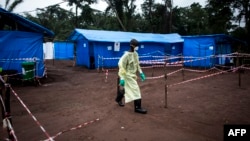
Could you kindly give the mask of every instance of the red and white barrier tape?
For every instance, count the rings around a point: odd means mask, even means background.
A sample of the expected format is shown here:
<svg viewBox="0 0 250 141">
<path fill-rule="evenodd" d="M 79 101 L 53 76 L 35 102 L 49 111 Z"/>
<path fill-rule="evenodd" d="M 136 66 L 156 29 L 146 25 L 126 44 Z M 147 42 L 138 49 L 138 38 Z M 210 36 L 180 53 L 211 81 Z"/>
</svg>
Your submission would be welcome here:
<svg viewBox="0 0 250 141">
<path fill-rule="evenodd" d="M 105 82 L 107 82 L 108 76 L 108 68 L 105 73 Z"/>
<path fill-rule="evenodd" d="M 188 71 L 195 72 L 203 73 L 208 72 L 215 69 L 216 70 L 224 72 L 224 71 L 221 70 L 215 67 L 211 68 L 207 70 L 195 70 L 191 69 L 183 68 L 167 74 L 168 76 L 173 74 L 182 70 Z M 162 78 L 165 76 L 163 75 L 159 75 L 161 76 L 150 77 L 146 77 L 146 79 L 157 79 Z M 108 75 L 108 71 L 111 69 L 106 69 L 105 72 L 105 81 L 107 82 Z M 154 68 L 151 66 L 147 66 L 149 67 L 140 67 L 145 69 L 148 68 Z M 250 69 L 250 68 L 244 67 L 240 67 L 246 69 Z M 234 68 L 235 69 L 231 69 L 234 71 L 238 70 Z"/>
<path fill-rule="evenodd" d="M 13 80 L 24 80 L 24 81 L 33 79 L 38 82 L 39 85 L 42 85 L 39 79 L 40 78 L 42 77 L 35 76 L 34 77 L 26 79 L 14 78 L 10 78 Z M 23 73 L 17 73 L 15 74 L 10 74 L 6 75 L 8 74 L 4 75 L 5 76 L 9 77 L 19 75 L 23 75 Z M 32 70 L 25 71 L 25 73 L 32 72 L 36 70 L 34 69 Z M 2 79 L 2 78 L 1 76 L 0 80 L 5 83 Z"/>
<path fill-rule="evenodd" d="M 155 68 L 153 67 L 155 66 L 144 66 L 140 68 L 144 69 Z M 156 65 L 159 66 L 163 66 L 161 65 Z"/>
<path fill-rule="evenodd" d="M 208 72 L 214 69 L 217 69 L 214 67 L 212 68 L 211 68 L 207 70 L 196 70 L 192 69 L 182 68 L 186 71 L 196 72 L 203 73 Z"/>
<path fill-rule="evenodd" d="M 104 60 L 116 60 L 121 58 L 119 57 L 111 57 L 107 58 L 101 58 Z"/>
<path fill-rule="evenodd" d="M 155 79 L 164 78 L 166 76 L 164 75 L 159 75 L 161 76 L 150 77 L 146 77 L 146 79 Z M 167 74 L 167 76 L 169 76 L 182 70 L 184 69 L 180 69 L 175 71 L 174 71 Z"/>
<path fill-rule="evenodd" d="M 151 60 L 147 61 L 149 60 L 144 61 L 140 61 L 140 64 L 164 64 L 169 65 L 182 64 L 186 62 L 190 62 L 202 60 L 207 59 L 207 57 L 202 57 L 201 59 L 200 57 L 198 58 L 193 60 L 179 61 L 171 62 L 167 63 L 164 61 L 149 61 Z"/>
<path fill-rule="evenodd" d="M 17 136 L 16 138 L 15 132 L 12 126 L 10 121 L 9 120 L 7 116 L 3 121 L 4 128 L 8 127 L 9 131 L 10 129 L 9 134 L 13 136 L 14 140 L 14 141 L 18 141 Z"/>
<path fill-rule="evenodd" d="M 182 84 L 193 81 L 205 78 L 217 75 L 221 74 L 224 72 L 220 72 L 216 73 L 213 74 L 209 75 L 208 75 L 201 77 L 187 80 L 179 83 L 173 84 L 168 85 L 167 87 L 169 87 L 177 85 Z"/>
<path fill-rule="evenodd" d="M 0 98 L 3 110 L 4 110 L 4 113 L 6 113 L 6 108 L 4 102 L 2 98 L 2 95 L 0 95 Z"/>
<path fill-rule="evenodd" d="M 70 129 L 59 132 L 55 135 L 50 138 L 54 139 L 60 135 L 61 135 L 66 132 L 72 131 L 78 129 L 79 129 L 93 123 L 99 121 L 99 118 L 96 119 L 88 122 L 86 122 L 82 124 L 78 125 L 75 127 L 70 128 Z M 47 139 L 43 141 L 48 141 L 48 139 Z"/>
<path fill-rule="evenodd" d="M 33 58 L 20 58 L 6 59 L 0 59 L 1 62 L 2 60 L 5 61 L 34 61 L 35 60 L 36 61 L 41 59 L 35 57 Z"/>
<path fill-rule="evenodd" d="M 140 68 L 146 68 L 144 69 L 153 68 L 162 68 L 165 66 L 163 65 L 154 65 L 154 64 L 151 66 L 143 66 Z M 181 67 L 184 65 L 180 64 L 176 64 L 172 65 L 167 65 L 164 67 Z"/>
<path fill-rule="evenodd" d="M 250 54 L 243 53 L 239 53 L 237 52 L 232 54 L 235 54 L 233 55 L 244 56 L 249 56 L 250 58 Z"/>
<path fill-rule="evenodd" d="M 156 57 L 160 57 L 165 59 L 148 60 L 142 60 L 141 59 L 140 64 L 147 64 L 164 65 L 175 65 L 182 64 L 187 62 L 191 62 L 203 60 L 211 58 L 225 57 L 225 58 L 242 57 L 250 57 L 250 54 L 238 53 L 237 52 L 235 53 L 225 54 L 213 55 L 201 57 L 184 56 L 158 56 Z M 178 59 L 179 58 L 193 58 L 190 60 L 185 60 L 173 62 L 166 63 L 166 60 Z M 103 60 L 107 59 L 108 60 L 115 59 L 119 59 L 119 57 L 107 58 L 103 58 L 102 56 L 102 62 L 103 64 Z M 142 58 L 145 57 L 154 57 L 152 56 L 138 56 Z M 232 55 L 236 55 L 237 56 L 232 56 Z M 147 68 L 151 68 L 149 67 L 144 67 Z M 98 66 L 99 68 L 99 64 L 98 62 Z M 99 58 L 101 58 L 100 56 Z"/>
<path fill-rule="evenodd" d="M 9 120 L 10 116 L 8 116 L 10 115 L 6 116 L 8 113 L 6 113 L 6 109 L 1 95 L 0 97 L 4 111 L 4 113 L 6 117 L 3 119 L 3 128 L 4 128 L 8 127 L 9 133 L 9 135 L 12 135 L 14 139 L 14 141 L 18 141 L 17 136 L 16 138 L 15 132 L 12 126 L 10 121 Z"/>
<path fill-rule="evenodd" d="M 9 120 L 10 114 L 6 112 L 6 108 L 4 102 L 2 98 L 2 96 L 0 96 L 1 101 L 2 105 L 4 111 L 3 111 L 5 115 L 5 117 L 3 121 L 3 125 L 6 125 L 3 127 L 9 127 L 7 128 L 11 131 L 10 132 L 9 134 L 13 136 L 15 140 L 13 141 L 18 141 L 13 128 Z M 9 84 L 8 84 L 3 80 L 1 74 L 0 76 L 0 80 L 5 86 L 9 86 Z"/>
<path fill-rule="evenodd" d="M 215 67 L 214 69 L 218 71 L 224 71 Z"/>
<path fill-rule="evenodd" d="M 46 130 L 45 129 L 36 118 L 27 107 L 18 95 L 12 88 L 11 86 L 10 88 L 11 90 L 13 94 L 14 94 L 21 104 L 33 119 L 40 128 L 50 141 L 54 141 L 50 136 Z"/>
<path fill-rule="evenodd" d="M 240 67 L 247 70 L 250 70 L 250 67 Z"/>
<path fill-rule="evenodd" d="M 114 71 L 118 71 L 118 68 L 108 69 L 102 68 L 102 71 L 105 72 L 107 71 L 105 70 Z"/>
<path fill-rule="evenodd" d="M 193 81 L 198 80 L 205 78 L 206 78 L 217 75 L 224 73 L 226 73 L 231 70 L 226 70 L 228 71 L 223 71 L 215 73 L 200 77 L 191 79 L 184 81 L 174 84 L 171 84 L 166 87 L 169 87 L 177 85 L 182 84 Z M 233 68 L 235 69 L 231 69 L 234 70 L 239 68 Z"/>
<path fill-rule="evenodd" d="M 167 74 L 169 76 L 182 70 L 184 69 L 182 67 L 181 69 L 171 72 Z"/>
<path fill-rule="evenodd" d="M 159 75 L 161 76 L 151 77 L 146 77 L 146 81 L 148 79 L 155 79 L 164 78 L 165 75 Z"/>
</svg>

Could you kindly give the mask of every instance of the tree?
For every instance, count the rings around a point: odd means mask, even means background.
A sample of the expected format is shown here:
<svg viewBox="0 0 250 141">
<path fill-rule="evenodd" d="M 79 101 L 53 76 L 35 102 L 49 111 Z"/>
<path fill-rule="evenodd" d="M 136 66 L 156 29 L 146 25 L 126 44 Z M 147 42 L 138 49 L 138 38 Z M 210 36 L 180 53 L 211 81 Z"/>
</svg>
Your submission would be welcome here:
<svg viewBox="0 0 250 141">
<path fill-rule="evenodd" d="M 250 18 L 250 0 L 231 0 L 232 2 L 232 7 L 235 11 L 235 8 L 238 12 L 238 13 L 236 17 L 236 21 L 238 21 L 240 23 L 243 19 L 245 24 L 244 26 L 247 30 L 248 29 Z"/>
<path fill-rule="evenodd" d="M 105 11 L 106 11 L 106 13 L 110 11 L 113 11 L 114 12 L 117 19 L 120 25 L 125 32 L 127 30 L 124 24 L 124 17 L 123 19 L 124 15 L 123 6 L 123 2 L 120 0 L 105 0 L 105 1 L 108 5 L 108 6 Z"/>
<path fill-rule="evenodd" d="M 136 20 L 134 18 L 136 6 L 134 3 L 135 3 L 135 0 L 105 0 L 105 1 L 108 5 L 108 6 L 105 11 L 107 13 L 111 12 L 111 16 L 114 12 L 114 15 L 116 18 L 120 26 L 123 31 L 131 31 L 133 29 L 134 25 L 133 26 L 134 22 L 132 21 Z"/>
<path fill-rule="evenodd" d="M 208 17 L 209 27 L 211 31 L 211 33 L 215 34 L 218 33 L 228 33 L 228 32 L 232 27 L 233 13 L 231 8 L 231 4 L 230 0 L 226 1 L 212 0 L 207 0 L 208 4 L 206 6 L 206 10 L 208 14 Z"/>
<path fill-rule="evenodd" d="M 239 39 L 245 39 L 248 43 L 248 45 L 249 47 L 250 42 L 250 0 L 231 0 L 232 2 L 232 7 L 233 9 L 238 11 L 238 13 L 236 17 L 236 22 L 241 23 L 242 20 L 244 24 L 245 22 L 244 29 L 245 27 L 245 32 L 241 32 L 242 34 L 246 36 L 239 37 L 241 38 Z M 236 28 L 236 33 L 240 32 L 239 31 L 243 31 L 242 30 L 239 26 L 239 28 Z M 248 47 L 248 53 L 250 49 L 250 48 Z"/>
<path fill-rule="evenodd" d="M 160 33 L 169 33 L 169 24 L 168 24 L 170 19 L 169 16 L 169 12 L 166 7 L 166 4 L 155 3 L 155 1 L 153 0 L 146 0 L 142 5 L 142 11 L 144 19 L 145 24 L 147 27 L 145 30 L 145 32 Z"/>
<path fill-rule="evenodd" d="M 182 35 L 189 35 L 206 34 L 210 33 L 208 27 L 208 23 L 207 18 L 208 20 L 208 15 L 205 9 L 198 3 L 194 3 L 187 7 L 175 7 L 173 10 L 173 32 L 176 32 Z"/>
<path fill-rule="evenodd" d="M 134 4 L 135 0 L 124 0 L 123 2 L 124 6 L 125 20 L 126 26 L 129 31 L 132 31 L 132 29 L 135 25 L 136 26 L 134 22 L 132 22 L 136 19 L 134 17 L 135 13 L 136 5 Z"/>
<path fill-rule="evenodd" d="M 11 2 L 11 0 L 5 0 L 5 5 L 3 6 L 4 8 L 5 9 L 10 12 L 14 12 L 13 11 L 17 6 L 23 2 L 23 0 L 15 0 Z M 1 5 L 0 7 L 2 7 Z"/>
<path fill-rule="evenodd" d="M 98 12 L 94 14 L 93 19 L 93 26 L 92 24 L 89 28 L 93 29 L 97 29 L 112 30 L 120 30 L 120 26 L 118 22 L 117 24 L 117 20 L 116 17 L 112 16 L 112 15 L 100 12 Z"/>
<path fill-rule="evenodd" d="M 172 25 L 172 31 L 178 33 L 182 35 L 186 35 L 190 34 L 188 32 L 189 23 L 188 25 L 188 9 L 189 11 L 188 7 L 174 7 L 173 10 L 173 15 L 172 20 L 173 18 Z"/>
<path fill-rule="evenodd" d="M 190 6 L 190 7 L 187 14 L 188 18 L 188 30 L 189 34 L 196 35 L 203 34 L 207 34 L 209 32 L 207 28 L 208 27 L 208 23 L 207 18 L 208 20 L 208 15 L 207 13 L 202 7 L 199 3 L 192 3 Z"/>
<path fill-rule="evenodd" d="M 78 8 L 81 8 L 82 10 L 86 10 L 86 7 L 90 6 L 89 5 L 97 2 L 97 0 L 65 0 L 68 1 L 69 5 L 69 6 L 73 6 L 74 3 L 76 7 L 75 10 L 75 27 L 78 27 L 79 26 L 78 21 Z M 85 13 L 87 12 L 83 12 L 81 13 Z"/>
<path fill-rule="evenodd" d="M 51 30 L 55 33 L 55 40 L 65 40 L 72 31 L 74 27 L 73 19 L 74 15 L 73 12 L 71 12 L 61 8 L 60 7 L 59 5 L 55 5 L 42 9 L 37 9 L 37 12 L 35 17 L 27 13 L 25 13 L 26 17 L 27 18 Z"/>
<path fill-rule="evenodd" d="M 142 5 L 142 12 L 145 19 L 146 25 L 149 26 L 150 30 L 149 28 L 149 31 L 154 32 L 155 29 L 154 28 L 153 24 L 154 20 L 153 13 L 155 10 L 155 0 L 145 0 L 143 4 Z"/>
<path fill-rule="evenodd" d="M 164 18 L 163 22 L 164 20 L 163 27 L 163 33 L 171 33 L 172 31 L 172 16 L 173 4 L 173 0 L 165 0 L 165 3 L 164 12 L 165 10 L 164 14 Z"/>
</svg>

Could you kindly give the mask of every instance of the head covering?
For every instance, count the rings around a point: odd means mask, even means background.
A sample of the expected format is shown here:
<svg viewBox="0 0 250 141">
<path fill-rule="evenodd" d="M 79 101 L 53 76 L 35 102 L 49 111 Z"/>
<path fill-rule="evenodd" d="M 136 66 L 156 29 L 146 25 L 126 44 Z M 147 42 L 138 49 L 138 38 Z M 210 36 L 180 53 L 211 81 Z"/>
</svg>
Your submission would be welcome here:
<svg viewBox="0 0 250 141">
<path fill-rule="evenodd" d="M 136 39 L 132 39 L 130 42 L 130 46 L 134 46 L 135 47 L 139 45 L 139 43 Z"/>
</svg>

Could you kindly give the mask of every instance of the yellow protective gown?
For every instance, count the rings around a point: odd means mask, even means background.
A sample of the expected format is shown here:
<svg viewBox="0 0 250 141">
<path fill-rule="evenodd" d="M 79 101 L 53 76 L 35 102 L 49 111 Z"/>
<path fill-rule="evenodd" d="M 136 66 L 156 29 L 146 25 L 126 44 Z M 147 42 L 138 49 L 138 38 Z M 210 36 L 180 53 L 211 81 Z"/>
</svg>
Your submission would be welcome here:
<svg viewBox="0 0 250 141">
<path fill-rule="evenodd" d="M 128 51 L 124 53 L 124 54 L 120 59 L 118 63 L 119 69 L 118 76 L 119 74 L 120 79 L 124 79 L 125 81 L 124 90 L 125 88 L 125 103 L 126 103 L 139 99 L 141 99 L 141 96 L 140 89 L 137 82 L 137 71 L 139 71 L 139 73 L 142 73 L 142 71 L 139 64 L 139 60 L 137 52 L 128 52 Z"/>
</svg>

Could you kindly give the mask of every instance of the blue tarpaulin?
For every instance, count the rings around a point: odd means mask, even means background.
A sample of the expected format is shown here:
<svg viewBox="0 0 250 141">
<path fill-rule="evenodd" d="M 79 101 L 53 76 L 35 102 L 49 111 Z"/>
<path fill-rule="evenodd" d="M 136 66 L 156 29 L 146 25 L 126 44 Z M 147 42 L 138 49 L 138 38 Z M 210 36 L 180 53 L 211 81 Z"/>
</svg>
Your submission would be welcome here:
<svg viewBox="0 0 250 141">
<path fill-rule="evenodd" d="M 174 43 L 183 42 L 183 40 L 180 35 L 176 33 L 169 34 L 165 34 L 145 33 L 137 33 L 133 32 L 113 31 L 97 30 L 79 29 L 75 29 L 68 39 L 72 40 L 76 40 L 83 37 L 87 39 L 88 41 L 103 42 L 123 42 L 127 43 L 129 41 L 133 38 L 137 39 L 140 42 L 147 42 L 166 43 Z"/>
<path fill-rule="evenodd" d="M 81 29 L 75 29 L 69 37 L 68 40 L 74 41 L 76 44 L 76 65 L 83 65 L 89 68 L 95 68 L 99 66 L 99 65 L 103 65 L 107 67 L 117 67 L 117 60 L 111 58 L 117 58 L 121 57 L 124 52 L 125 51 L 129 50 L 129 43 L 132 38 L 136 39 L 140 42 L 138 52 L 139 56 L 146 55 L 170 55 L 174 55 L 182 53 L 182 48 L 183 40 L 180 35 L 176 33 L 168 34 L 141 33 L 130 32 L 114 31 L 95 30 Z M 99 57 L 110 58 L 110 59 L 104 61 Z"/>
<path fill-rule="evenodd" d="M 23 17 L 17 14 L 9 12 L 4 9 L 0 8 L 1 23 L 2 25 L 6 25 L 10 26 L 14 25 L 19 28 L 14 30 L 16 30 L 30 32 L 41 33 L 45 36 L 49 37 L 53 37 L 54 35 L 54 33 L 48 29 L 42 26 Z"/>
<path fill-rule="evenodd" d="M 35 61 L 37 62 L 36 67 L 37 70 L 36 75 L 41 77 L 42 76 L 43 76 L 44 69 L 43 58 L 43 35 L 41 34 L 28 32 L 14 31 L 0 31 L 0 65 L 3 69 L 4 70 L 16 70 L 20 73 L 22 73 L 22 68 L 21 63 L 27 61 Z"/>
<path fill-rule="evenodd" d="M 0 9 L 0 20 L 1 24 L 0 29 L 0 67 L 4 70 L 12 70 L 17 71 L 21 75 L 23 71 L 21 63 L 29 61 L 35 62 L 35 74 L 38 78 L 44 76 L 43 47 L 43 40 L 45 36 L 50 38 L 54 36 L 54 33 L 48 29 L 21 16 L 17 14 L 9 12 L 1 8 Z"/>
<path fill-rule="evenodd" d="M 232 43 L 235 42 L 242 43 L 241 41 L 224 34 L 214 34 L 210 35 L 205 35 L 189 36 L 185 36 L 181 37 L 184 38 L 183 55 L 186 57 L 185 60 L 184 66 L 195 67 L 212 67 L 216 65 L 216 64 L 223 65 L 229 63 L 229 58 L 227 58 L 223 57 L 224 55 L 232 53 Z M 212 57 L 215 56 L 218 55 L 223 56 L 221 57 Z"/>
<path fill-rule="evenodd" d="M 61 42 L 57 41 L 59 42 L 54 42 L 54 50 L 55 58 L 53 59 L 59 59 L 70 60 L 74 59 L 74 44 L 71 42 Z"/>
</svg>

